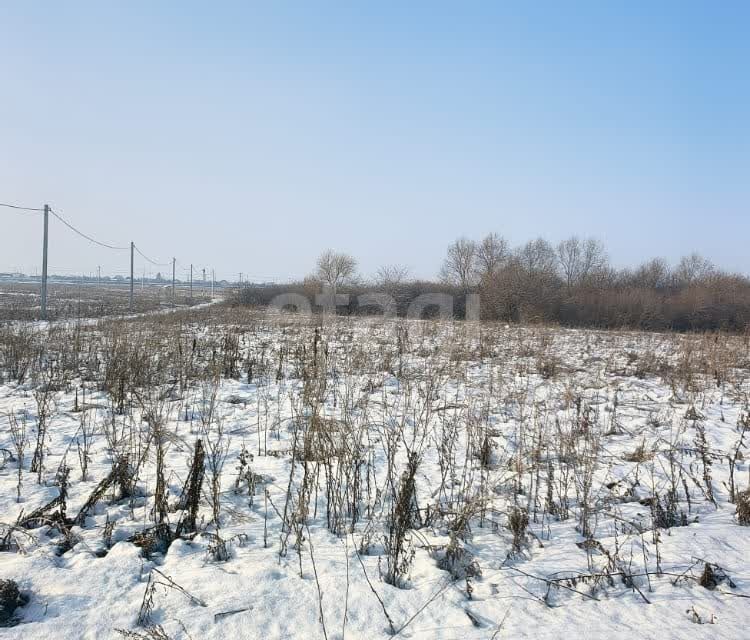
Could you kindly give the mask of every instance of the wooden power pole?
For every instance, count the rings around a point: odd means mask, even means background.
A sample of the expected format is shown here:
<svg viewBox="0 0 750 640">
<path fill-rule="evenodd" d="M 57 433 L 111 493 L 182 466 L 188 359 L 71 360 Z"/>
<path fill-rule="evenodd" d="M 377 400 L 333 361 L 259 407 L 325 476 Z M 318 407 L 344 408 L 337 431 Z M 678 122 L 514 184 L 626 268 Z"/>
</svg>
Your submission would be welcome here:
<svg viewBox="0 0 750 640">
<path fill-rule="evenodd" d="M 132 314 L 134 307 L 134 242 L 131 241 L 130 246 L 130 282 L 129 305 L 130 311 Z"/>
<path fill-rule="evenodd" d="M 49 210 L 49 205 L 45 204 L 44 209 L 43 236 L 43 254 L 42 265 L 41 288 L 41 316 L 43 320 L 47 320 L 47 298 L 48 254 L 48 232 Z"/>
</svg>

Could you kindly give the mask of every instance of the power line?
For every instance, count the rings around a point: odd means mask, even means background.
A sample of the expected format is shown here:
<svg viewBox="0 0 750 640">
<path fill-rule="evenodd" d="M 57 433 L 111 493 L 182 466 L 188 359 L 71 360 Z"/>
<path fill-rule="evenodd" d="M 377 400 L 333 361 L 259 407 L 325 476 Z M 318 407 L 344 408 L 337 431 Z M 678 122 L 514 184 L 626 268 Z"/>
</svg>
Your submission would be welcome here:
<svg viewBox="0 0 750 640">
<path fill-rule="evenodd" d="M 41 278 L 42 282 L 42 317 L 45 317 L 45 310 L 47 275 L 48 214 L 50 213 L 72 231 L 92 244 L 108 249 L 118 251 L 130 251 L 130 307 L 133 308 L 134 274 L 134 253 L 136 252 L 147 262 L 157 267 L 167 267 L 172 266 L 173 292 L 174 292 L 175 271 L 178 264 L 175 258 L 169 263 L 160 262 L 148 256 L 136 246 L 134 242 L 130 242 L 127 247 L 101 241 L 82 231 L 71 223 L 60 214 L 47 205 L 42 208 L 34 207 L 26 207 L 21 205 L 6 203 L 0 203 L 0 207 L 6 207 L 22 213 L 36 214 L 43 213 L 44 217 L 43 265 Z M 189 271 L 184 265 L 180 264 L 180 269 L 184 274 L 185 279 L 189 273 L 190 291 L 192 300 L 193 284 L 196 266 L 191 263 Z M 203 277 L 205 283 L 205 274 L 206 268 L 203 268 Z M 212 291 L 214 278 L 212 275 Z M 182 279 L 181 285 L 186 283 Z"/>
<path fill-rule="evenodd" d="M 35 208 L 16 205 L 4 203 L 0 203 L 0 206 L 20 211 L 29 212 L 34 212 L 39 213 L 44 210 L 41 208 Z"/>
<path fill-rule="evenodd" d="M 148 262 L 155 266 L 159 266 L 163 267 L 171 265 L 169 263 L 164 263 L 158 262 L 150 258 L 146 255 L 139 249 L 137 245 L 134 246 L 135 251 Z"/>
<path fill-rule="evenodd" d="M 126 247 L 113 245 L 99 241 L 84 233 L 75 227 L 50 207 L 50 211 L 53 215 L 70 229 L 82 237 L 93 243 L 108 249 L 117 250 L 127 250 L 131 247 Z"/>
</svg>

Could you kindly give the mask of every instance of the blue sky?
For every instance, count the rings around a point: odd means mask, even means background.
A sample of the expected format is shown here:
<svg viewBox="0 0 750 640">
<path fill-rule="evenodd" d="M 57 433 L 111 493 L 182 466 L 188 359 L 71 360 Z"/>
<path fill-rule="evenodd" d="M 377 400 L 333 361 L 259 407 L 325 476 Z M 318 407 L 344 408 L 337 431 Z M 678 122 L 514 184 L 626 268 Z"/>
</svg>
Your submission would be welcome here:
<svg viewBox="0 0 750 640">
<path fill-rule="evenodd" d="M 122 245 L 133 239 L 153 257 L 217 268 L 217 276 L 233 278 L 241 271 L 258 279 L 280 279 L 309 273 L 319 252 L 328 247 L 353 253 L 366 275 L 385 263 L 408 264 L 417 276 L 434 276 L 449 242 L 459 235 L 477 237 L 494 230 L 516 245 L 540 234 L 555 242 L 571 234 L 593 235 L 605 242 L 616 266 L 629 265 L 659 254 L 672 261 L 696 249 L 728 269 L 750 272 L 750 37 L 750 4 L 745 2 L 331 3 L 56 3 L 0 4 L 0 202 L 50 203 L 89 234 Z M 126 271 L 127 255 L 96 249 L 53 222 L 50 261 L 55 272 Z M 38 219 L 0 211 L 0 270 L 38 268 L 40 247 Z"/>
</svg>

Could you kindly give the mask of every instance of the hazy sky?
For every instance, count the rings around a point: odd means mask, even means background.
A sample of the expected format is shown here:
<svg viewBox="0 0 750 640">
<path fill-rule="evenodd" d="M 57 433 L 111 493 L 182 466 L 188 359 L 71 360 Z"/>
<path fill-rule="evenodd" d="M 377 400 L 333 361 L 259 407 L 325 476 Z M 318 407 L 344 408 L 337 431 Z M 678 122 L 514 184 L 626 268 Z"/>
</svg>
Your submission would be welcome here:
<svg viewBox="0 0 750 640">
<path fill-rule="evenodd" d="M 355 254 L 365 275 L 392 261 L 410 266 L 418 276 L 434 276 L 451 239 L 497 231 L 516 245 L 540 234 L 555 242 L 572 233 L 593 235 L 606 242 L 615 265 L 627 265 L 658 254 L 673 260 L 695 249 L 727 268 L 750 273 L 750 2 L 697 2 L 300 2 L 296 3 L 8 2 L 0 3 L 0 201 L 36 206 L 47 202 L 90 235 L 119 245 L 133 240 L 154 258 L 215 267 L 218 277 L 235 278 L 240 270 L 257 279 L 285 278 L 309 273 L 318 253 L 327 246 Z M 95 248 L 55 221 L 51 222 L 50 261 L 52 272 L 126 272 L 129 255 Z M 41 219 L 0 209 L 0 271 L 40 269 Z"/>
</svg>

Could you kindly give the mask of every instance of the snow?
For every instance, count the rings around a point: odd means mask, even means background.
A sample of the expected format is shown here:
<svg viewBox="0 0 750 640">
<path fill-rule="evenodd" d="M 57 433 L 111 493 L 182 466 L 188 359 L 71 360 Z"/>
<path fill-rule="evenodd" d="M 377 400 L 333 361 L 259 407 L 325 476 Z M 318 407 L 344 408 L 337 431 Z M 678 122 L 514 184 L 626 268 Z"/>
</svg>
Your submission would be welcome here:
<svg viewBox="0 0 750 640">
<path fill-rule="evenodd" d="M 336 535 L 327 527 L 325 470 L 317 461 L 308 463 L 320 473 L 298 550 L 293 532 L 282 555 L 282 521 L 304 385 L 295 347 L 312 348 L 316 323 L 245 313 L 230 314 L 213 307 L 189 316 L 181 312 L 160 317 L 204 345 L 216 345 L 228 330 L 241 330 L 241 363 L 256 358 L 254 379 L 248 382 L 244 363 L 238 379 L 221 378 L 214 415 L 224 428 L 227 456 L 221 479 L 221 536 L 229 550 L 226 562 L 214 559 L 208 473 L 204 481 L 197 536 L 175 540 L 165 553 L 146 554 L 127 539 L 153 524 L 155 457 L 148 453 L 133 500 L 111 501 L 109 491 L 80 526 L 71 527 L 75 545 L 60 555 L 61 532 L 50 524 L 11 534 L 21 549 L 0 553 L 0 578 L 15 579 L 31 601 L 17 612 L 20 624 L 1 630 L 2 638 L 119 638 L 118 629 L 147 634 L 137 620 L 149 582 L 170 579 L 184 590 L 157 586 L 149 624 L 161 626 L 170 638 L 322 638 L 321 608 L 328 638 L 386 638 L 392 635 L 383 607 L 403 638 L 737 638 L 746 637 L 750 613 L 750 527 L 739 526 L 729 492 L 729 456 L 740 438 L 737 425 L 747 408 L 750 352 L 745 338 L 550 329 L 328 318 L 320 329 L 320 349 L 328 352 L 322 413 L 336 439 L 348 424 L 365 447 L 369 482 L 380 491 L 361 495 L 359 522 Z M 54 473 L 64 459 L 70 469 L 67 515 L 73 518 L 112 465 L 112 455 L 101 429 L 94 438 L 87 479 L 82 480 L 77 453 L 81 413 L 74 411 L 75 393 L 85 382 L 87 410 L 98 425 L 110 419 L 108 395 L 90 376 L 73 378 L 56 395 L 56 409 L 50 421 L 42 485 L 29 469 L 37 422 L 33 380 L 0 385 L 0 416 L 25 415 L 30 441 L 22 473 L 22 502 L 16 502 L 17 464 L 9 459 L 0 471 L 0 522 L 8 525 L 58 496 Z M 482 575 L 458 580 L 437 565 L 451 539 L 448 517 L 438 518 L 408 533 L 415 556 L 401 588 L 385 583 L 384 535 L 388 510 L 386 439 L 402 426 L 407 443 L 424 415 L 425 444 L 416 476 L 417 506 L 454 510 L 464 496 L 481 496 L 487 503 L 472 514 L 470 530 L 458 544 L 477 561 Z M 544 447 L 535 454 L 541 477 L 535 485 L 531 456 L 535 434 L 568 429 L 578 418 L 577 403 L 589 409 L 598 444 L 591 480 L 591 552 L 579 527 L 580 504 L 572 480 L 569 489 L 570 517 L 559 519 L 545 509 L 547 460 L 557 453 Z M 170 524 L 174 527 L 182 514 L 177 506 L 186 478 L 205 409 L 205 390 L 197 383 L 170 396 L 166 461 Z M 654 530 L 648 499 L 667 493 L 671 459 L 683 464 L 690 504 L 680 483 L 677 508 L 686 513 L 688 525 Z M 529 534 L 515 553 L 507 516 L 513 503 L 529 509 Z M 706 430 L 714 504 L 702 493 L 703 468 L 695 445 L 698 426 Z M 235 488 L 241 447 L 254 456 L 249 465 L 258 480 L 254 496 Z M 492 443 L 490 464 L 483 468 L 466 450 L 479 429 L 486 429 Z M 730 578 L 711 591 L 696 582 L 706 562 L 720 566 Z M 440 444 L 453 447 L 454 472 L 442 483 Z M 746 456 L 734 464 L 737 487 L 747 489 L 750 473 Z M 143 429 L 142 412 L 134 404 L 131 415 L 115 416 L 119 424 Z M 107 334 L 107 322 L 82 327 L 92 345 Z M 610 581 L 584 578 L 604 573 L 610 553 L 620 562 Z M 7 421 L 0 417 L 0 448 L 13 450 Z M 140 340 L 148 342 L 149 318 L 133 318 Z M 407 464 L 403 445 L 394 457 L 397 480 Z M 618 573 L 624 562 L 633 577 L 629 586 Z M 298 459 L 292 486 L 299 490 L 302 476 Z M 640 462 L 631 455 L 641 443 L 647 455 Z M 103 536 L 107 522 L 114 523 L 109 546 Z M 544 376 L 543 365 L 554 360 L 556 371 Z M 661 365 L 638 369 L 652 358 Z M 276 376 L 283 348 L 282 376 Z"/>
</svg>

